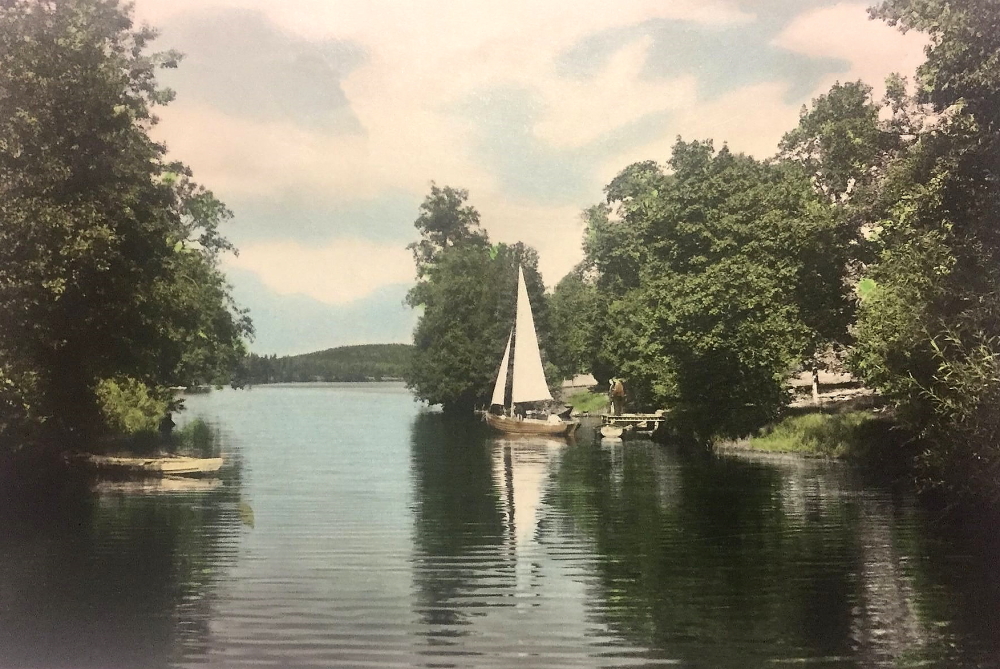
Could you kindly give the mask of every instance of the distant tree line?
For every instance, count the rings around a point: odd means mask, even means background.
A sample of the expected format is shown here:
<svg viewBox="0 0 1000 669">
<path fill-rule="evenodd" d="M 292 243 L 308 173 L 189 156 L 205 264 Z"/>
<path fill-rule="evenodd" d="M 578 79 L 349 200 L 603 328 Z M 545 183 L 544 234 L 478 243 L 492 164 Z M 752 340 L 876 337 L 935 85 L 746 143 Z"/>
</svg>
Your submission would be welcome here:
<svg viewBox="0 0 1000 669">
<path fill-rule="evenodd" d="M 422 240 L 413 247 L 419 279 L 408 300 L 424 309 L 414 339 L 416 350 L 407 381 L 419 397 L 459 410 L 486 401 L 508 331 L 516 263 L 526 263 L 540 337 L 555 375 L 591 371 L 599 379 L 623 375 L 633 401 L 642 407 L 670 407 L 675 433 L 703 442 L 716 436 L 742 436 L 780 415 L 788 401 L 787 380 L 798 371 L 839 363 L 894 404 L 898 421 L 923 443 L 918 462 L 925 483 L 995 497 L 1000 487 L 1000 166 L 1000 7 L 994 0 L 886 0 L 870 11 L 873 18 L 928 34 L 927 58 L 912 83 L 898 74 L 888 78 L 884 99 L 876 100 L 865 82 L 839 83 L 803 109 L 798 126 L 785 134 L 774 157 L 761 161 L 706 141 L 677 141 L 666 163 L 647 161 L 628 166 L 605 187 L 605 201 L 586 210 L 585 260 L 544 296 L 531 249 L 490 245 L 464 190 L 433 188 L 416 223 Z"/>
<path fill-rule="evenodd" d="M 412 346 L 405 344 L 379 344 L 340 347 L 302 355 L 286 356 L 248 354 L 240 366 L 234 381 L 239 385 L 298 382 L 352 382 L 402 380 L 411 358 Z"/>
</svg>

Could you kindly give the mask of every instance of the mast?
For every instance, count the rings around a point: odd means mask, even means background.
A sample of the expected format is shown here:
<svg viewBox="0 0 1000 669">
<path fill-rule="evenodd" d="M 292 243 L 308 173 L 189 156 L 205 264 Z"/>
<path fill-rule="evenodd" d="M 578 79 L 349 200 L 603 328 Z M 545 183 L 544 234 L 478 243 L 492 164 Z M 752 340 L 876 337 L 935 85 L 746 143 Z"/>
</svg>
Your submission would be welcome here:
<svg viewBox="0 0 1000 669">
<path fill-rule="evenodd" d="M 517 334 L 517 345 L 514 351 L 512 390 L 512 403 L 552 400 L 545 378 L 531 309 L 522 268 L 519 265 L 518 276 L 517 314 L 515 324 L 515 330 Z"/>
</svg>

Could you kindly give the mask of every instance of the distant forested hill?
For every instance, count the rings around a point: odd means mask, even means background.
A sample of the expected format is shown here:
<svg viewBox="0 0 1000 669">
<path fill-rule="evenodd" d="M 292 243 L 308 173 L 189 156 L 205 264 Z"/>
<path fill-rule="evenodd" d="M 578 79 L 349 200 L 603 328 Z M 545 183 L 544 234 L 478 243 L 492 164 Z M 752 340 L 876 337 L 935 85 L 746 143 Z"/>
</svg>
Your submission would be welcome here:
<svg viewBox="0 0 1000 669">
<path fill-rule="evenodd" d="M 412 346 L 407 344 L 373 344 L 339 347 L 317 352 L 292 356 L 261 356 L 251 353 L 245 361 L 242 382 L 252 384 L 295 382 L 328 381 L 350 382 L 390 380 L 402 379 L 406 367 L 409 363 Z"/>
</svg>

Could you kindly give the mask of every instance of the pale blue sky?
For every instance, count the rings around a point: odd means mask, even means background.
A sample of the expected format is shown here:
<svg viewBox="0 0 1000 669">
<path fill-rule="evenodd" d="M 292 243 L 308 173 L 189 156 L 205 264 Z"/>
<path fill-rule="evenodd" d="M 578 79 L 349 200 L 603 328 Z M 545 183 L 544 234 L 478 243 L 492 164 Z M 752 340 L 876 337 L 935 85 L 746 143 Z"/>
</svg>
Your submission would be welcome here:
<svg viewBox="0 0 1000 669">
<path fill-rule="evenodd" d="M 261 353 L 295 353 L 354 343 L 408 341 L 416 316 L 401 302 L 414 276 L 406 244 L 414 239 L 413 219 L 431 181 L 468 189 L 494 240 L 527 242 L 539 249 L 543 277 L 550 287 L 581 258 L 579 211 L 602 198 L 602 186 L 635 159 L 665 161 L 676 136 L 711 139 L 762 158 L 773 153 L 782 133 L 795 125 L 799 108 L 838 80 L 864 79 L 877 87 L 889 72 L 911 73 L 921 59 L 922 39 L 867 20 L 864 4 L 796 0 L 730 2 L 622 0 L 612 6 L 592 0 L 507 3 L 368 0 L 137 0 L 137 15 L 162 30 L 156 46 L 186 52 L 180 68 L 161 77 L 178 95 L 163 112 L 157 136 L 236 212 L 223 231 L 242 249 L 241 257 L 226 264 L 238 301 L 250 308 L 258 331 L 252 349 Z"/>
</svg>

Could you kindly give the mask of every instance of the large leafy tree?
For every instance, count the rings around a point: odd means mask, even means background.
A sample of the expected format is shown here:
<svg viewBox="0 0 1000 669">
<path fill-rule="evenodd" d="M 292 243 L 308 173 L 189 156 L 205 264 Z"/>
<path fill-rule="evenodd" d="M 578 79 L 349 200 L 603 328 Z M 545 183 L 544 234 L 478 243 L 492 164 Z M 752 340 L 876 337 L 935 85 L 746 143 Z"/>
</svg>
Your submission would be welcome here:
<svg viewBox="0 0 1000 669">
<path fill-rule="evenodd" d="M 710 142 L 676 143 L 668 176 L 646 163 L 626 169 L 607 189 L 617 219 L 596 217 L 588 238 L 588 258 L 602 275 L 599 285 L 607 286 L 614 296 L 604 323 L 604 353 L 628 380 L 633 399 L 649 406 L 670 405 L 685 430 L 703 438 L 715 433 L 739 434 L 774 416 L 787 397 L 782 384 L 787 373 L 836 327 L 845 328 L 846 301 L 841 283 L 845 251 L 837 238 L 837 224 L 828 203 L 817 195 L 803 171 L 791 165 L 762 163 L 724 149 L 716 152 Z M 619 237 L 623 243 L 610 245 L 601 240 Z"/>
<path fill-rule="evenodd" d="M 930 38 L 926 62 L 918 69 L 918 86 L 913 105 L 926 105 L 930 115 L 911 147 L 891 163 L 867 210 L 876 234 L 877 258 L 867 271 L 857 327 L 858 342 L 853 359 L 856 372 L 898 403 L 901 418 L 929 441 L 922 459 L 929 480 L 995 496 L 1000 482 L 1000 414 L 995 410 L 1000 397 L 1000 227 L 1000 69 L 1000 6 L 989 0 L 956 3 L 939 0 L 890 0 L 877 5 L 872 14 L 902 28 L 925 31 Z"/>
<path fill-rule="evenodd" d="M 548 301 L 548 312 L 550 332 L 549 341 L 549 359 L 564 378 L 580 373 L 593 373 L 599 382 L 606 382 L 607 378 L 600 356 L 603 324 L 607 301 L 598 290 L 595 281 L 582 264 L 565 276 L 555 287 Z"/>
<path fill-rule="evenodd" d="M 82 438 L 101 428 L 94 392 L 101 380 L 128 376 L 154 390 L 178 383 L 204 382 L 224 375 L 243 353 L 242 337 L 252 332 L 248 318 L 232 302 L 217 258 L 232 247 L 219 235 L 219 224 L 231 214 L 209 192 L 193 183 L 185 166 L 165 160 L 165 147 L 150 138 L 155 106 L 169 102 L 173 93 L 156 85 L 155 70 L 176 65 L 177 54 L 149 54 L 148 46 L 155 33 L 149 28 L 134 29 L 128 8 L 114 0 L 18 1 L 0 5 L 0 403 L 7 437 L 17 427 L 40 426 Z"/>
<path fill-rule="evenodd" d="M 877 175 L 873 167 L 878 164 L 880 158 L 897 140 L 880 126 L 878 116 L 880 108 L 871 98 L 872 88 L 860 81 L 843 84 L 837 83 L 825 94 L 812 101 L 811 109 L 803 106 L 798 126 L 784 135 L 779 145 L 781 158 L 800 164 L 811 175 L 817 188 L 834 201 L 841 202 L 847 200 L 854 191 L 867 185 Z"/>
<path fill-rule="evenodd" d="M 517 267 L 523 267 L 529 296 L 534 310 L 536 328 L 543 348 L 548 334 L 544 287 L 537 268 L 538 256 L 535 250 L 520 243 L 490 245 L 485 232 L 476 230 L 479 218 L 474 209 L 465 204 L 465 192 L 435 186 L 422 207 L 416 226 L 423 234 L 415 248 L 434 248 L 433 261 L 423 265 L 420 279 L 408 295 L 407 302 L 422 312 L 414 333 L 414 350 L 406 382 L 419 398 L 433 404 L 441 404 L 448 411 L 464 412 L 488 403 L 509 331 L 514 321 L 517 289 Z M 435 229 L 426 225 L 428 211 L 435 211 L 435 220 L 465 220 L 465 227 L 450 228 L 448 244 L 442 243 Z M 441 202 L 441 192 L 464 193 L 461 197 Z M 423 256 L 417 256 L 418 268 Z"/>
</svg>

